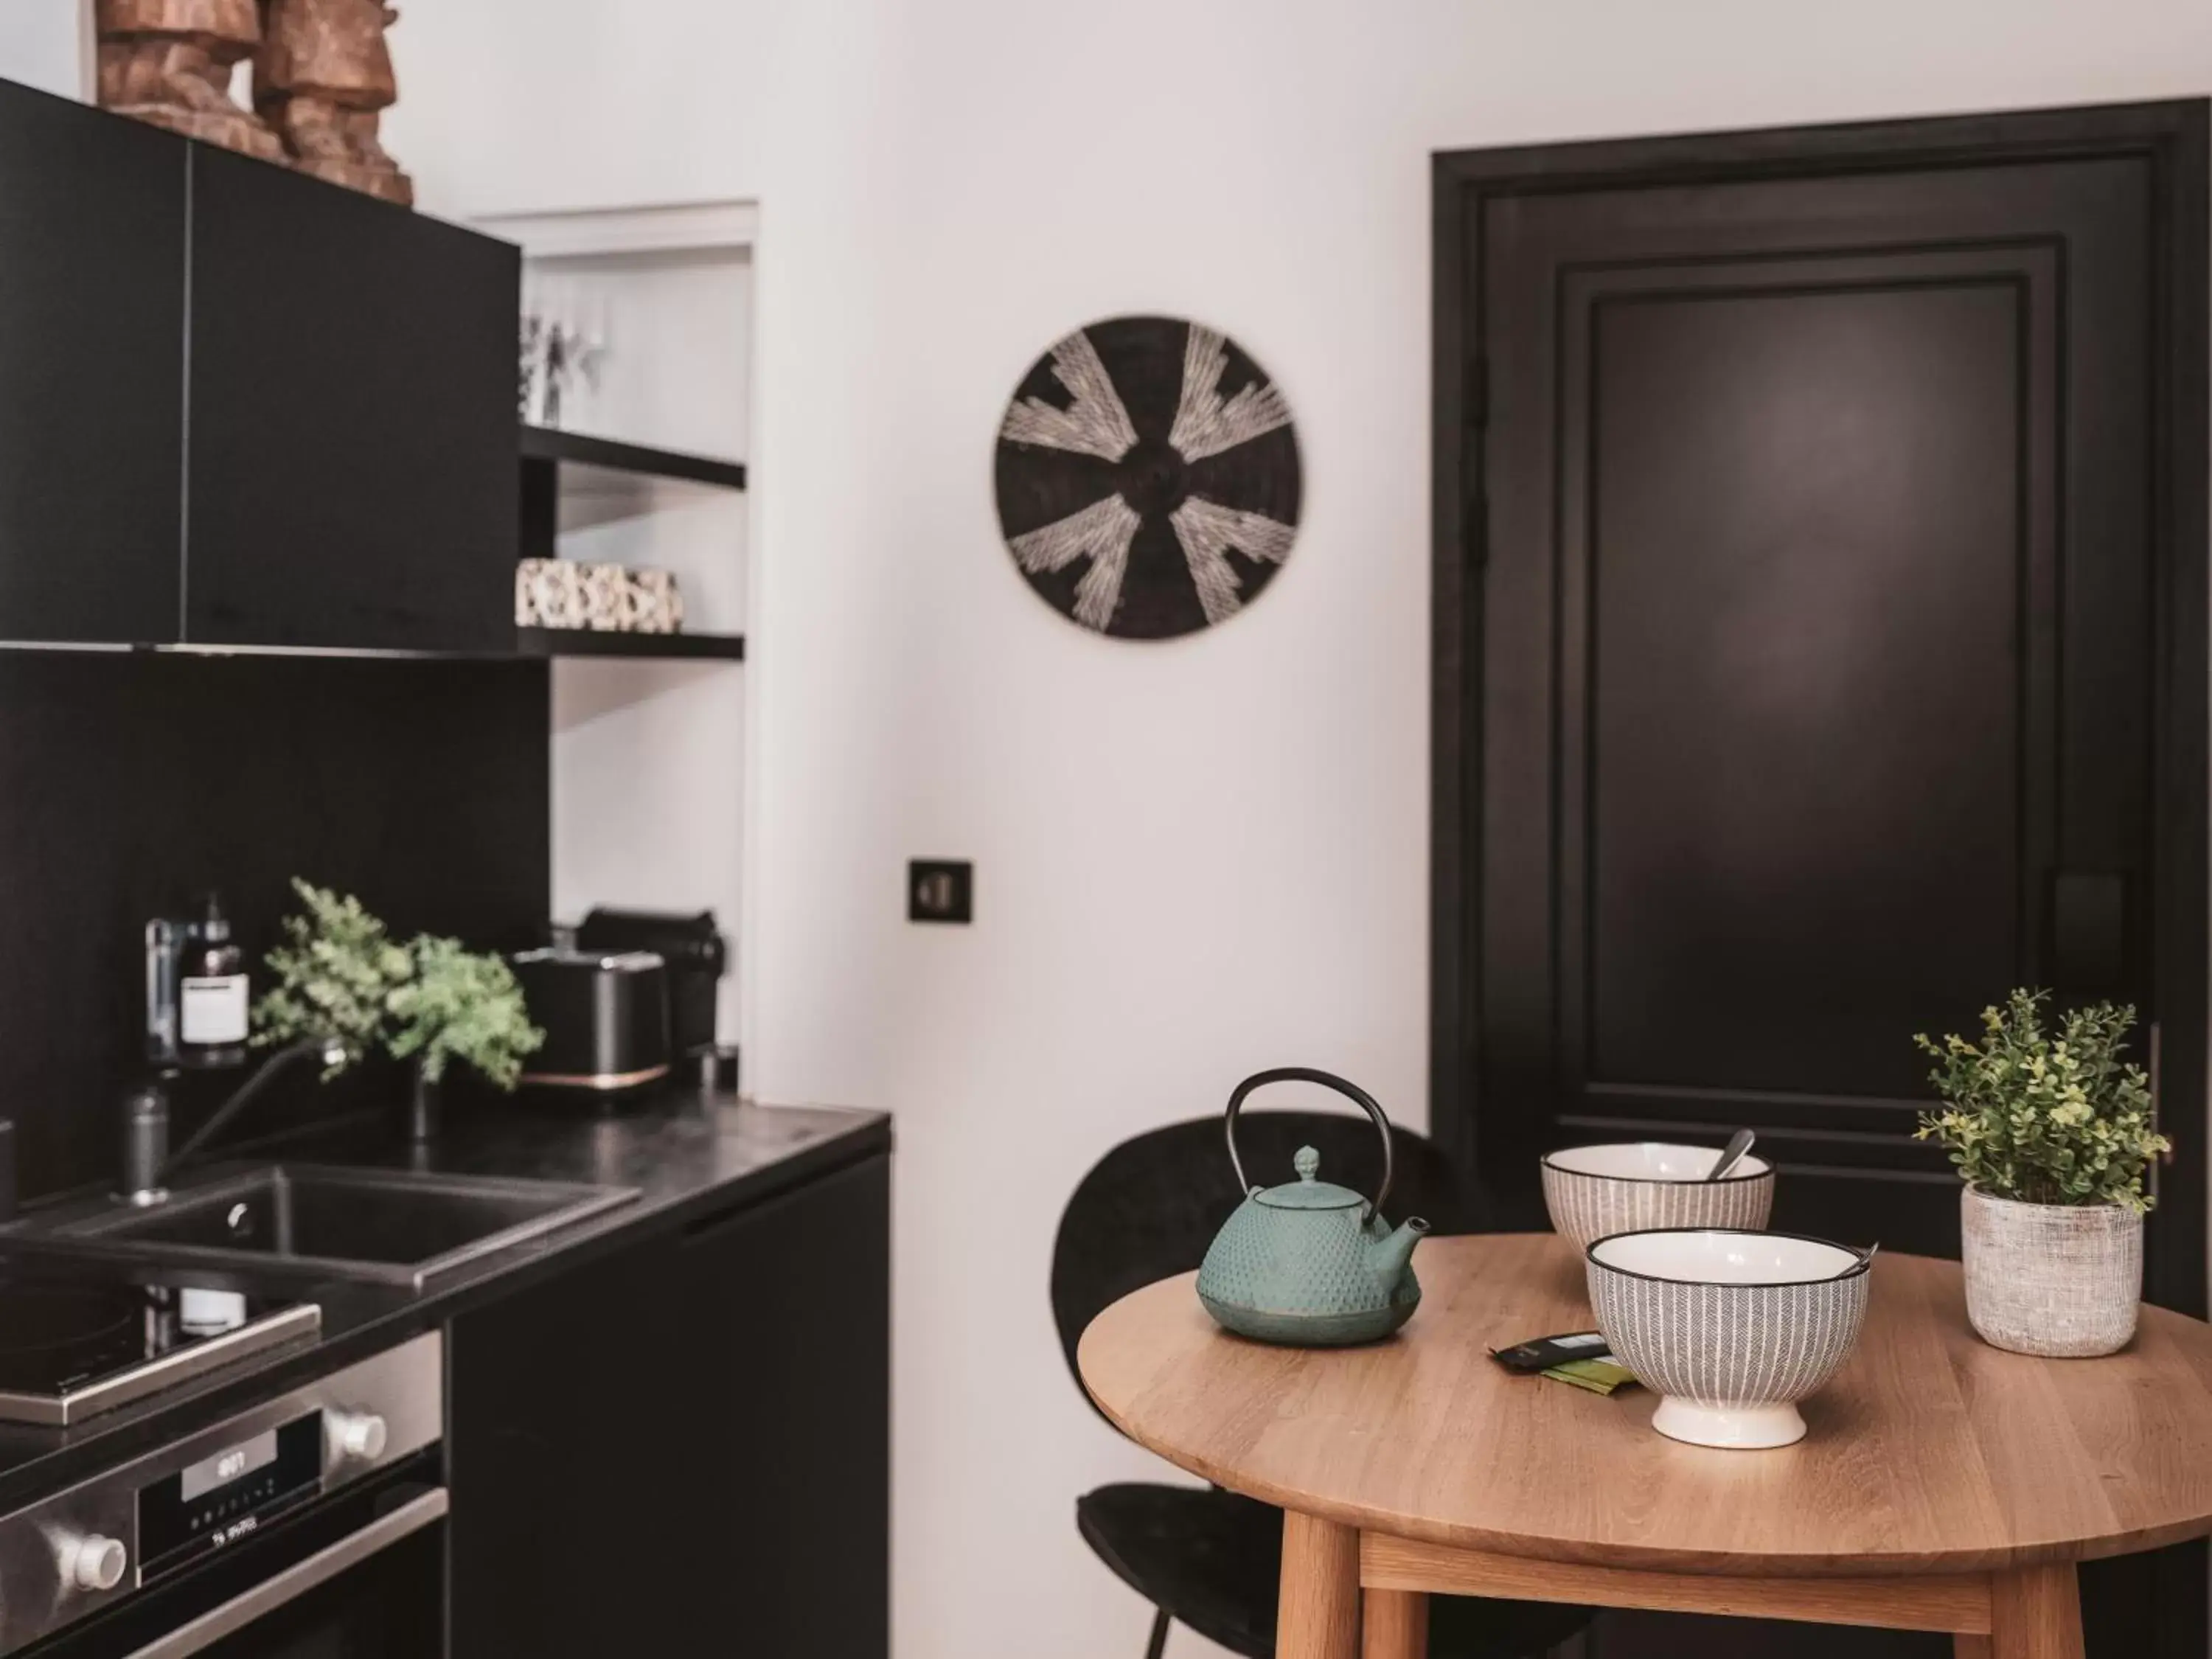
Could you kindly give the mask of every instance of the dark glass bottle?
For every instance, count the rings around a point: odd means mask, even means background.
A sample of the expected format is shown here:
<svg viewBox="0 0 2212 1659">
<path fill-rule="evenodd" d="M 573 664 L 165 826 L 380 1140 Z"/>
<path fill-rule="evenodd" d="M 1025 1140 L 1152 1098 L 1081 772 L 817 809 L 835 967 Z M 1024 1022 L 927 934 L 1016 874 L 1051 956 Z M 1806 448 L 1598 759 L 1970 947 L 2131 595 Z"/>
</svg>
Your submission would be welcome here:
<svg viewBox="0 0 2212 1659">
<path fill-rule="evenodd" d="M 183 945 L 178 975 L 178 1034 L 179 1054 L 190 1063 L 204 1066 L 231 1064 L 243 1060 L 247 1033 L 250 989 L 242 952 L 234 942 L 218 895 L 210 894 L 203 919 L 188 928 Z"/>
</svg>

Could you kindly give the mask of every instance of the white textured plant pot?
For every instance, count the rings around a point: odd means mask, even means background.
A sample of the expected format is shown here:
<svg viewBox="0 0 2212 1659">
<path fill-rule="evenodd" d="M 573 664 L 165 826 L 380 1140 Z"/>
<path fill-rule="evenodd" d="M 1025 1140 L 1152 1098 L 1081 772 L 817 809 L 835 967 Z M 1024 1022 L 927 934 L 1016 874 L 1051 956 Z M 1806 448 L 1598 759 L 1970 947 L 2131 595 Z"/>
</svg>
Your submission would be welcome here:
<svg viewBox="0 0 2212 1659">
<path fill-rule="evenodd" d="M 2142 1216 L 2124 1206 L 2034 1204 L 1994 1197 L 1969 1186 L 1962 1189 L 1962 1255 L 1969 1322 L 1984 1340 L 1999 1348 L 2043 1358 L 2083 1358 L 2110 1354 L 2126 1345 L 2136 1329 L 2142 1273 Z"/>
</svg>

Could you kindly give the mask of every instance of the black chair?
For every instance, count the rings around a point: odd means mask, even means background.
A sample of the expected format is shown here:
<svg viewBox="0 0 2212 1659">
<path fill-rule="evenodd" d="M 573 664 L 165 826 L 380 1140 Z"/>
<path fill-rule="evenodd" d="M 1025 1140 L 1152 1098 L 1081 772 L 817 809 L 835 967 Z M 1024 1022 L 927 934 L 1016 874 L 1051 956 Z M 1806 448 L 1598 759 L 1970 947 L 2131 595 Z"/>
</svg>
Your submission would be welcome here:
<svg viewBox="0 0 2212 1659">
<path fill-rule="evenodd" d="M 1146 1659 L 1160 1659 L 1170 1623 L 1178 1620 L 1247 1659 L 1273 1659 L 1282 1524 L 1280 1510 L 1225 1491 L 1146 1482 L 1104 1486 L 1078 1498 L 1077 1526 L 1092 1550 L 1122 1580 L 1156 1607 Z M 1072 1375 L 1080 1334 L 1096 1315 L 1121 1297 L 1160 1278 L 1194 1269 L 1240 1197 L 1224 1148 L 1221 1118 L 1208 1117 L 1153 1130 L 1115 1147 L 1083 1180 L 1063 1212 L 1054 1253 L 1050 1292 L 1059 1334 Z M 1310 1112 L 1252 1112 L 1238 1121 L 1239 1146 L 1250 1178 L 1265 1186 L 1290 1178 L 1295 1150 L 1310 1145 L 1322 1153 L 1322 1177 L 1370 1192 L 1381 1162 L 1374 1127 L 1364 1119 Z M 1568 1639 L 1589 1621 L 1589 1609 L 1548 1604 L 1438 1595 L 1431 1604 L 1431 1659 L 1525 1659 Z M 1395 1177 L 1388 1208 L 1392 1220 L 1420 1214 L 1439 1232 L 1475 1231 L 1477 1220 L 1444 1155 L 1422 1135 L 1393 1127 Z"/>
</svg>

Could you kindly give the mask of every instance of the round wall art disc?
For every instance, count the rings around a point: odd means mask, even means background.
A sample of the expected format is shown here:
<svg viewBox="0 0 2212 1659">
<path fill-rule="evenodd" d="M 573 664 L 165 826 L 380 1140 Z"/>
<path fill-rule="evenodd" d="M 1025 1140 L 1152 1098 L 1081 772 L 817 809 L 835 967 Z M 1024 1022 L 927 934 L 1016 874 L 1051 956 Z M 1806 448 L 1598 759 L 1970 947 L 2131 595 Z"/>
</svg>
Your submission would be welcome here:
<svg viewBox="0 0 2212 1659">
<path fill-rule="evenodd" d="M 1222 334 L 1181 319 L 1135 315 L 1095 323 L 1063 338 L 1032 367 L 1018 388 L 1000 429 L 996 460 L 996 498 L 1003 532 L 1020 570 L 1046 602 L 1085 627 L 1121 638 L 1164 638 L 1192 632 L 1232 617 L 1267 584 L 1292 548 L 1300 507 L 1301 468 L 1290 411 L 1281 393 L 1249 356 Z"/>
</svg>

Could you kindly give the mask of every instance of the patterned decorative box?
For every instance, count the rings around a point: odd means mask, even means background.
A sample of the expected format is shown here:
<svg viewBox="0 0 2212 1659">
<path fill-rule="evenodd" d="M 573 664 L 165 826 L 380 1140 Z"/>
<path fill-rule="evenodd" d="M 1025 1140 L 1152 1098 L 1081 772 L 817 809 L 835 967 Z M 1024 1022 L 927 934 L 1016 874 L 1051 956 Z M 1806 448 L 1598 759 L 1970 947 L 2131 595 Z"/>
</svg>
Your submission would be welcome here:
<svg viewBox="0 0 2212 1659">
<path fill-rule="evenodd" d="M 518 627 L 668 634 L 682 631 L 684 607 L 676 575 L 665 568 L 632 568 L 617 564 L 553 559 L 523 559 L 517 564 L 514 616 Z"/>
</svg>

